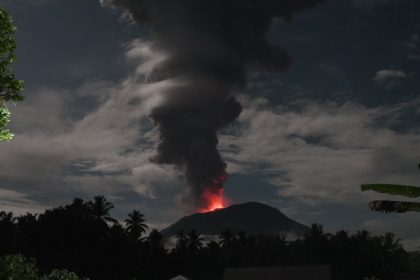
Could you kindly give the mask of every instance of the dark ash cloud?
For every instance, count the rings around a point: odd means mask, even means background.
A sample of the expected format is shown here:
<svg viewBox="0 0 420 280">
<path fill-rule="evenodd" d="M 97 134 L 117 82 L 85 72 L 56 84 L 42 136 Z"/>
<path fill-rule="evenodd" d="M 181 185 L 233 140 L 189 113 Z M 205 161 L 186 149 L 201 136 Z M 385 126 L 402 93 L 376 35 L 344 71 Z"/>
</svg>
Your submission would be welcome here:
<svg viewBox="0 0 420 280">
<path fill-rule="evenodd" d="M 152 49 L 167 54 L 167 59 L 155 68 L 151 76 L 153 80 L 162 80 L 176 77 L 184 82 L 183 86 L 174 88 L 168 92 L 163 103 L 155 108 L 151 113 L 151 118 L 157 123 L 160 133 L 160 142 L 157 155 L 153 161 L 164 164 L 174 164 L 186 169 L 186 175 L 195 207 L 205 207 L 209 202 L 202 196 L 205 189 L 218 193 L 223 187 L 220 178 L 224 178 L 226 166 L 217 149 L 218 142 L 217 131 L 235 120 L 241 112 L 241 106 L 231 94 L 246 85 L 246 71 L 248 66 L 253 65 L 267 71 L 285 71 L 292 62 L 286 50 L 281 47 L 270 44 L 266 38 L 274 18 L 282 18 L 287 21 L 292 20 L 293 13 L 319 4 L 322 0 L 284 0 L 280 1 L 230 0 L 201 1 L 185 0 L 102 0 L 103 4 L 124 9 L 134 21 L 147 27 L 152 34 Z"/>
</svg>

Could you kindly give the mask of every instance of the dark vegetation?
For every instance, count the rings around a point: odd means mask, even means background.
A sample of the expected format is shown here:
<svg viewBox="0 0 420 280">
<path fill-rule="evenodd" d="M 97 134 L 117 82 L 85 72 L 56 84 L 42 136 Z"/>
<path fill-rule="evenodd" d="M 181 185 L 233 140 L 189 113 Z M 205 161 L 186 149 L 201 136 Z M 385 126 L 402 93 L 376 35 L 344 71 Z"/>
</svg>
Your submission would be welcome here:
<svg viewBox="0 0 420 280">
<path fill-rule="evenodd" d="M 40 275 L 35 260 L 26 258 L 20 254 L 16 255 L 11 255 L 3 256 L 0 260 L 0 279 L 5 280 L 88 280 L 85 278 L 81 278 L 76 274 L 65 269 L 60 270 L 56 269 L 52 270 L 48 275 Z"/>
<path fill-rule="evenodd" d="M 233 232 L 228 229 L 224 230 L 216 241 L 205 242 L 200 234 L 194 231 L 177 233 L 175 248 L 165 248 L 162 235 L 156 230 L 152 230 L 146 235 L 147 228 L 143 214 L 136 210 L 129 214 L 123 225 L 111 217 L 110 211 L 114 206 L 102 196 L 96 196 L 92 202 L 75 198 L 71 204 L 47 210 L 39 215 L 28 214 L 14 218 L 12 213 L 0 212 L 0 255 L 21 254 L 28 258 L 36 260 L 40 274 L 47 275 L 54 269 L 65 269 L 92 280 L 102 279 L 169 279 L 179 274 L 195 279 L 221 279 L 225 268 L 233 266 L 269 266 L 315 264 L 331 264 L 334 279 L 360 279 L 365 276 L 376 276 L 380 279 L 393 279 L 396 272 L 411 272 L 420 267 L 419 254 L 406 252 L 393 234 L 389 233 L 379 236 L 372 236 L 366 231 L 360 231 L 352 235 L 345 231 L 340 231 L 334 234 L 325 233 L 321 225 L 313 225 L 304 238 L 293 241 L 286 241 L 284 237 L 273 235 L 249 235 L 244 232 Z"/>
</svg>

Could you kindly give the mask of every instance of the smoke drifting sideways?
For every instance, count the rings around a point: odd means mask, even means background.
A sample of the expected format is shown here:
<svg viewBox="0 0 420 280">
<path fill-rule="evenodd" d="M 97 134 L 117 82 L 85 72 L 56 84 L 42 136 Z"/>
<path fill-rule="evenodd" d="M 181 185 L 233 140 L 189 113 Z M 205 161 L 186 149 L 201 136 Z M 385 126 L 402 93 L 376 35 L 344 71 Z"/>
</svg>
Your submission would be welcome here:
<svg viewBox="0 0 420 280">
<path fill-rule="evenodd" d="M 150 116 L 158 127 L 160 134 L 160 141 L 156 157 L 151 160 L 160 164 L 173 164 L 184 169 L 189 187 L 190 202 L 195 209 L 210 209 L 214 198 L 223 194 L 223 184 L 226 178 L 226 165 L 217 149 L 218 142 L 217 131 L 235 120 L 241 112 L 241 105 L 235 100 L 234 93 L 246 86 L 246 78 L 247 68 L 251 65 L 260 69 L 274 72 L 287 70 L 292 61 L 286 50 L 279 46 L 272 45 L 266 38 L 274 18 L 280 18 L 291 22 L 293 14 L 320 4 L 324 0 L 100 0 L 103 5 L 124 10 L 125 14 L 139 24 L 147 28 L 152 36 L 151 46 L 154 51 L 164 53 L 166 58 L 155 67 L 151 76 L 156 81 L 175 79 L 182 82 L 165 93 L 164 101 L 153 109 Z"/>
</svg>

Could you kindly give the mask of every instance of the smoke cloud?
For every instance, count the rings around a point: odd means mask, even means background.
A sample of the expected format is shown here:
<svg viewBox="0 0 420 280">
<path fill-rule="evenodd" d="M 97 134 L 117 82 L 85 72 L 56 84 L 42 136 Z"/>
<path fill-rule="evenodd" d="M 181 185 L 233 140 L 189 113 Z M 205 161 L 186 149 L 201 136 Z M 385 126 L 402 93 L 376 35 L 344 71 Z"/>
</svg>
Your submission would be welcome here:
<svg viewBox="0 0 420 280">
<path fill-rule="evenodd" d="M 150 76 L 153 81 L 160 81 L 168 79 L 175 79 L 181 82 L 166 93 L 164 101 L 153 109 L 150 116 L 158 127 L 160 134 L 160 142 L 154 162 L 165 164 L 174 164 L 185 169 L 191 196 L 195 207 L 206 207 L 210 202 L 203 194 L 209 191 L 220 194 L 226 173 L 226 165 L 217 149 L 218 142 L 217 131 L 235 120 L 241 112 L 241 107 L 234 97 L 234 93 L 246 86 L 246 73 L 249 65 L 267 71 L 286 71 L 292 61 L 286 50 L 281 47 L 270 44 L 266 37 L 274 18 L 281 18 L 290 22 L 294 13 L 317 5 L 324 0 L 139 0 L 101 0 L 103 5 L 123 9 L 130 18 L 149 29 L 152 36 L 151 48 L 155 51 L 165 54 L 165 59 L 155 66 Z"/>
</svg>

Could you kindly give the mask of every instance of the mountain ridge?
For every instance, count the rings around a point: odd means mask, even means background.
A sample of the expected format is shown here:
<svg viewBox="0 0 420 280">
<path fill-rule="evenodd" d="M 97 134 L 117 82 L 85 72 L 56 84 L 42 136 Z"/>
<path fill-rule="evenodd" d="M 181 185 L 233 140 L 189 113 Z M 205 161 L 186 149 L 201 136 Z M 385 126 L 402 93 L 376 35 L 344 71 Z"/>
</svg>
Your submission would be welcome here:
<svg viewBox="0 0 420 280">
<path fill-rule="evenodd" d="M 210 235 L 220 234 L 222 230 L 228 228 L 234 231 L 244 231 L 250 234 L 294 234 L 299 236 L 310 230 L 308 227 L 290 218 L 274 207 L 258 202 L 247 202 L 240 204 L 235 204 L 225 208 L 218 209 L 204 213 L 196 213 L 182 218 L 175 223 L 161 231 L 162 235 L 166 238 L 173 236 L 180 230 L 187 232 L 191 230 L 195 230 L 201 234 Z"/>
</svg>

